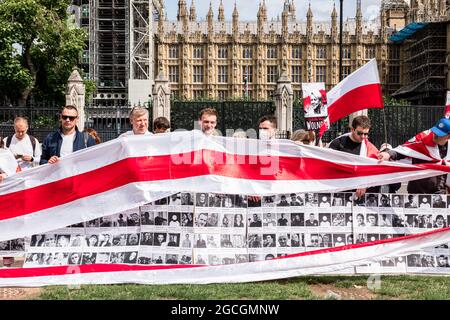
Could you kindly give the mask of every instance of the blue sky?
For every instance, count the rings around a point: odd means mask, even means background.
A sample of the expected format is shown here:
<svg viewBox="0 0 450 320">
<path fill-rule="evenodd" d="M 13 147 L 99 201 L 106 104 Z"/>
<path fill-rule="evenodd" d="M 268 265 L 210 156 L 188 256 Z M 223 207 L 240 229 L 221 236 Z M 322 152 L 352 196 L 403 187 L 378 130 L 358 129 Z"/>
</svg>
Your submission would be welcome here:
<svg viewBox="0 0 450 320">
<path fill-rule="evenodd" d="M 294 0 L 297 11 L 297 19 L 306 20 L 306 12 L 310 1 L 315 20 L 320 20 L 325 21 L 329 20 L 334 3 L 336 2 L 336 7 L 339 13 L 339 0 Z M 256 14 L 260 0 L 236 0 L 241 20 L 256 20 Z M 366 19 L 371 19 L 376 18 L 379 14 L 381 0 L 362 0 L 362 6 L 363 14 Z M 275 18 L 279 15 L 281 16 L 282 8 L 285 0 L 265 0 L 268 11 L 268 19 Z M 209 6 L 210 0 L 194 0 L 196 6 L 198 19 L 205 19 Z M 169 20 L 176 19 L 178 0 L 165 0 L 166 12 Z M 344 18 L 349 17 L 353 18 L 355 15 L 356 0 L 344 0 Z M 235 0 L 222 0 L 225 8 L 225 14 L 226 20 L 231 20 L 231 16 L 234 6 Z M 217 9 L 221 0 L 212 0 L 212 2 L 215 18 L 217 17 Z M 186 0 L 189 9 L 192 0 Z"/>
</svg>

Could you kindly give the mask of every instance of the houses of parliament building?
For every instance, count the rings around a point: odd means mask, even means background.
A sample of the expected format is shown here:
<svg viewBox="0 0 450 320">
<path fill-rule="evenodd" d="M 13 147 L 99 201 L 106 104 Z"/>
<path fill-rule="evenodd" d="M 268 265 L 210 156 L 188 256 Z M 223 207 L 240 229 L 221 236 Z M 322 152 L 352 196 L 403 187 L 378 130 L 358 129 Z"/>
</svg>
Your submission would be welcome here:
<svg viewBox="0 0 450 320">
<path fill-rule="evenodd" d="M 226 21 L 222 1 L 216 13 L 210 6 L 206 19 L 199 19 L 196 12 L 196 2 L 192 0 L 188 3 L 184 0 L 179 0 L 176 21 L 168 21 L 163 9 L 158 20 L 154 22 L 155 44 L 154 52 L 155 58 L 154 70 L 155 76 L 162 71 L 169 78 L 171 93 L 175 96 L 186 100 L 199 98 L 230 99 L 246 96 L 255 100 L 269 100 L 277 86 L 277 80 L 283 73 L 291 79 L 295 97 L 301 97 L 301 82 L 325 82 L 328 90 L 339 82 L 339 21 L 336 6 L 331 10 L 329 21 L 317 21 L 310 6 L 307 12 L 298 12 L 293 0 L 286 0 L 278 18 L 269 20 L 265 1 L 261 0 L 256 16 L 256 21 L 246 22 L 240 20 L 239 5 L 235 4 L 231 21 Z M 448 13 L 448 0 L 412 0 L 409 4 L 402 0 L 383 0 L 378 17 L 369 21 L 363 18 L 361 0 L 349 0 L 356 2 L 356 17 L 346 19 L 343 26 L 342 77 L 346 76 L 373 58 L 377 60 L 384 93 L 391 94 L 399 90 L 408 81 L 402 61 L 404 60 L 402 46 L 389 40 L 390 36 L 412 22 L 426 22 L 447 21 Z"/>
<path fill-rule="evenodd" d="M 235 2 L 231 21 L 225 19 L 224 7 L 221 0 L 217 12 L 210 7 L 206 17 L 198 17 L 196 7 L 200 0 L 178 0 L 177 18 L 172 21 L 168 21 L 163 0 L 96 0 L 79 0 L 81 11 L 81 25 L 89 29 L 90 46 L 83 58 L 85 72 L 97 83 L 98 92 L 102 94 L 119 94 L 125 98 L 134 82 L 130 80 L 141 71 L 151 83 L 159 74 L 168 78 L 172 96 L 185 100 L 202 98 L 217 99 L 237 99 L 245 96 L 255 100 L 271 99 L 281 75 L 286 75 L 292 82 L 294 96 L 301 97 L 301 82 L 325 82 L 327 90 L 339 83 L 340 39 L 340 26 L 337 8 L 332 0 L 321 2 L 329 7 L 330 17 L 325 21 L 317 21 L 310 5 L 306 12 L 297 11 L 294 0 L 285 0 L 278 13 L 271 13 L 275 18 L 268 19 L 266 0 L 260 0 L 255 22 L 241 21 L 239 7 L 240 0 Z M 390 41 L 391 36 L 413 22 L 443 23 L 442 28 L 447 28 L 450 0 L 394 0 L 383 0 L 376 16 L 369 20 L 363 17 L 361 0 L 347 0 L 356 2 L 356 12 L 354 17 L 345 19 L 343 24 L 342 77 L 346 76 L 373 58 L 377 59 L 384 94 L 392 95 L 416 89 L 403 87 L 423 81 L 414 69 L 424 70 L 432 65 L 421 57 L 416 61 L 422 66 L 414 66 L 414 50 L 434 56 L 433 52 L 407 46 L 403 43 Z M 128 16 L 130 3 L 144 3 L 147 9 L 141 11 L 150 12 L 152 32 L 151 40 L 138 40 L 126 27 L 138 23 Z M 148 59 L 137 60 L 129 54 L 136 51 L 128 45 L 140 42 L 148 45 L 143 51 Z M 445 62 L 448 49 L 447 32 L 444 41 L 438 57 Z M 140 63 L 135 72 L 128 62 L 134 59 Z M 138 10 L 135 16 L 145 15 Z M 135 35 L 145 32 L 136 29 Z M 207 1 L 201 0 L 202 5 Z"/>
</svg>

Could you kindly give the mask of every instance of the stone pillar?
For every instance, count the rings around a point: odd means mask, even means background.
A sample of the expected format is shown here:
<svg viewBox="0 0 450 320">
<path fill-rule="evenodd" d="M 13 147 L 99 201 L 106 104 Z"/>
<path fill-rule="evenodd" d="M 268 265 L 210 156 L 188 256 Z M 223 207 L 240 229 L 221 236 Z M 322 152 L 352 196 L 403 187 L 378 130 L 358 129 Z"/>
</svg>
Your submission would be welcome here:
<svg viewBox="0 0 450 320">
<path fill-rule="evenodd" d="M 161 70 L 155 80 L 155 84 L 153 88 L 153 120 L 159 117 L 166 117 L 170 122 L 170 93 L 169 80 L 164 74 Z"/>
<path fill-rule="evenodd" d="M 77 69 L 75 68 L 68 79 L 66 90 L 66 105 L 71 105 L 75 106 L 78 110 L 79 119 L 78 122 L 78 128 L 81 132 L 84 130 L 85 120 L 86 120 L 85 113 L 85 86 L 82 78 L 79 73 Z"/>
<path fill-rule="evenodd" d="M 278 80 L 277 84 L 277 88 L 274 96 L 275 100 L 276 110 L 276 115 L 278 123 L 278 131 L 288 131 L 292 134 L 293 120 L 293 91 L 292 87 L 291 80 L 287 75 L 286 70 L 283 70 L 281 76 Z"/>
</svg>

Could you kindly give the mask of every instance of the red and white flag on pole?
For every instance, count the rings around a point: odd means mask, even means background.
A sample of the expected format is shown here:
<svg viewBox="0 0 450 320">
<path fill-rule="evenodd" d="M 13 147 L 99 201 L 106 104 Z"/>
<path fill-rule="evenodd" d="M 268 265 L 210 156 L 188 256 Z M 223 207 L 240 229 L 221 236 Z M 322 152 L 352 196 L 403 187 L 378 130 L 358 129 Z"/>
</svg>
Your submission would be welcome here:
<svg viewBox="0 0 450 320">
<path fill-rule="evenodd" d="M 328 117 L 324 122 L 320 130 L 320 137 L 328 130 L 330 125 L 340 119 L 358 111 L 370 108 L 384 108 L 381 86 L 376 59 L 373 59 L 365 65 L 348 76 L 327 93 L 328 103 Z"/>
</svg>

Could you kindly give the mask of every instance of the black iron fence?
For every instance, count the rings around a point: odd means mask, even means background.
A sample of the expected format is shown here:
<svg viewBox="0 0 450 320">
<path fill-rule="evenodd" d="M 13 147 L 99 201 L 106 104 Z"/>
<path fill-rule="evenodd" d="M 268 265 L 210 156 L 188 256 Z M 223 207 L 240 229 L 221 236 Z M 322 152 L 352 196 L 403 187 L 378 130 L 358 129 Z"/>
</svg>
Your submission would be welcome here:
<svg viewBox="0 0 450 320">
<path fill-rule="evenodd" d="M 179 129 L 192 130 L 197 121 L 200 110 L 206 107 L 214 107 L 218 112 L 218 129 L 225 135 L 227 129 L 257 130 L 258 119 L 263 115 L 275 113 L 275 106 L 272 102 L 238 101 L 210 102 L 196 102 L 172 101 L 171 114 L 172 130 Z M 444 112 L 444 108 L 440 106 L 387 106 L 383 109 L 369 109 L 368 114 L 372 122 L 372 128 L 370 134 L 371 141 L 378 147 L 386 141 L 395 146 L 403 143 L 417 133 L 433 126 L 442 116 Z M 37 103 L 24 107 L 9 105 L 0 105 L 0 137 L 13 134 L 13 121 L 16 116 L 26 117 L 29 121 L 29 132 L 42 141 L 47 134 L 59 126 L 59 119 L 60 105 L 55 103 Z M 90 106 L 85 108 L 86 120 L 85 127 L 95 128 L 104 142 L 115 138 L 122 133 L 132 129 L 128 117 L 131 106 L 122 106 L 108 107 Z M 328 142 L 349 130 L 348 117 L 333 124 L 323 138 L 323 142 Z M 293 130 L 304 128 L 304 119 L 302 110 L 297 104 L 294 108 Z M 278 136 L 282 138 L 289 138 L 290 132 L 283 132 Z M 152 109 L 149 107 L 150 119 L 152 119 Z"/>
<path fill-rule="evenodd" d="M 266 115 L 275 113 L 275 104 L 271 101 L 266 102 L 250 101 L 227 101 L 215 102 L 197 101 L 193 102 L 179 101 L 172 101 L 171 106 L 171 122 L 172 130 L 181 129 L 191 130 L 195 128 L 201 110 L 208 107 L 216 109 L 218 113 L 217 128 L 223 135 L 227 135 L 227 130 L 236 130 L 240 129 L 244 131 L 251 129 L 257 130 L 259 117 Z"/>
<path fill-rule="evenodd" d="M 32 105 L 24 106 L 4 105 L 0 105 L 0 136 L 4 137 L 14 133 L 13 123 L 15 118 L 19 116 L 27 118 L 29 123 L 29 133 L 37 138 L 40 142 L 45 138 L 47 134 L 54 130 L 59 124 L 59 115 L 61 106 L 58 104 L 50 102 L 52 103 L 35 103 Z"/>
<path fill-rule="evenodd" d="M 132 108 L 130 105 L 126 105 L 124 106 L 90 106 L 85 108 L 85 120 L 86 118 L 85 127 L 88 128 L 92 128 L 96 130 L 100 137 L 101 141 L 108 141 L 116 138 L 121 134 L 127 131 L 131 130 L 131 124 L 129 120 L 129 114 Z M 152 119 L 152 108 L 148 108 L 149 112 L 149 119 Z M 151 123 L 150 125 L 150 131 L 151 129 Z"/>
<path fill-rule="evenodd" d="M 378 148 L 384 142 L 388 142 L 394 147 L 405 142 L 416 134 L 422 131 L 430 128 L 436 124 L 439 119 L 443 117 L 444 113 L 444 107 L 440 106 L 385 106 L 385 109 L 368 109 L 368 115 L 371 120 L 372 126 L 370 138 Z"/>
<path fill-rule="evenodd" d="M 405 142 L 416 134 L 424 130 L 431 128 L 439 119 L 443 117 L 444 112 L 444 108 L 440 106 L 385 106 L 385 109 L 368 109 L 368 115 L 371 120 L 372 126 L 369 138 L 378 148 L 383 142 L 388 142 L 394 147 Z M 347 117 L 331 125 L 330 129 L 325 134 L 322 140 L 327 143 L 336 137 L 349 131 L 349 121 Z M 293 130 L 304 128 L 305 126 L 303 109 L 298 105 L 294 107 L 294 119 Z"/>
</svg>

